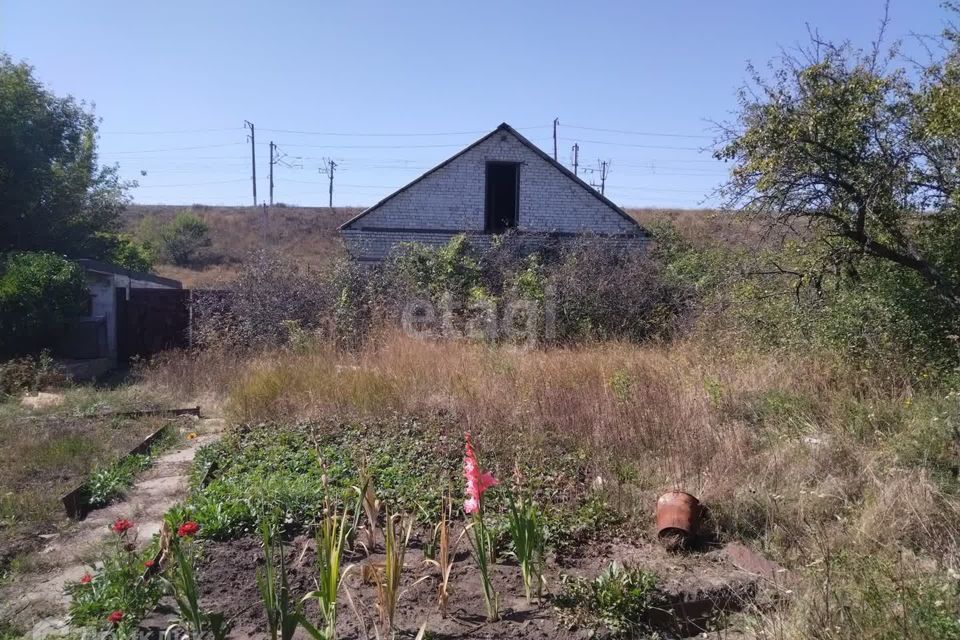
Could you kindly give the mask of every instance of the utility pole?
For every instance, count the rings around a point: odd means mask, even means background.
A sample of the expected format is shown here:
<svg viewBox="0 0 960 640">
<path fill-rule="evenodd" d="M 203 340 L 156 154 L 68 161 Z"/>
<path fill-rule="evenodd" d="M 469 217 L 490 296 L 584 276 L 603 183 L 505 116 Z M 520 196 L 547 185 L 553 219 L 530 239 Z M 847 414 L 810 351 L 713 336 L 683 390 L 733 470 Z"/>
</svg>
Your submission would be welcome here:
<svg viewBox="0 0 960 640">
<path fill-rule="evenodd" d="M 245 120 L 243 125 L 250 130 L 250 134 L 247 137 L 251 144 L 252 181 L 253 197 L 253 205 L 257 207 L 257 195 L 256 172 L 255 134 L 255 127 L 253 123 Z"/>
<path fill-rule="evenodd" d="M 269 141 L 269 155 L 270 159 L 269 166 L 269 203 L 272 207 L 274 203 L 274 188 L 273 169 L 275 162 L 276 164 L 274 153 L 276 149 L 276 145 L 273 141 Z"/>
<path fill-rule="evenodd" d="M 605 182 L 610 166 L 610 162 L 605 160 L 599 163 L 600 165 L 601 189 L 601 195 L 604 195 L 605 189 Z"/>
<path fill-rule="evenodd" d="M 559 124 L 559 118 L 555 118 L 553 122 L 553 157 L 556 162 L 558 158 L 557 147 L 557 128 Z"/>
<path fill-rule="evenodd" d="M 263 202 L 262 209 L 262 235 L 263 239 L 262 241 L 264 246 L 267 246 L 269 237 L 269 217 L 267 204 Z"/>
<path fill-rule="evenodd" d="M 329 177 L 329 201 L 328 205 L 331 209 L 332 207 L 334 173 L 337 163 L 331 159 L 325 161 L 325 167 L 319 171 L 322 173 L 326 173 Z"/>
<path fill-rule="evenodd" d="M 578 175 L 578 162 L 579 146 L 576 142 L 572 148 L 572 162 L 575 176 Z"/>
</svg>

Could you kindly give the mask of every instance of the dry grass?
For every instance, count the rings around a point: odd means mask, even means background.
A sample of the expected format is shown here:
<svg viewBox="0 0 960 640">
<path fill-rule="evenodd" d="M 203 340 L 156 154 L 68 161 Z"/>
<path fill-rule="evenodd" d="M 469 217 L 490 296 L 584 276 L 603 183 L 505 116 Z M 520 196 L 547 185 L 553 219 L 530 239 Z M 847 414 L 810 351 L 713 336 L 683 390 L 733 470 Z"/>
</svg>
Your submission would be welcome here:
<svg viewBox="0 0 960 640">
<path fill-rule="evenodd" d="M 147 374 L 153 382 L 184 392 L 228 390 L 227 410 L 237 422 L 290 421 L 343 412 L 371 415 L 448 413 L 460 419 L 464 429 L 484 434 L 487 441 L 562 442 L 593 457 L 597 471 L 645 516 L 656 493 L 676 486 L 697 493 L 712 507 L 717 524 L 726 535 L 753 539 L 789 563 L 807 561 L 804 539 L 811 526 L 842 527 L 843 535 L 866 546 L 900 543 L 921 551 L 955 549 L 960 538 L 960 503 L 945 492 L 921 461 L 910 459 L 905 443 L 916 433 L 916 420 L 958 411 L 957 399 L 920 398 L 911 387 L 872 388 L 849 376 L 841 364 L 814 358 L 729 354 L 694 341 L 665 345 L 604 344 L 534 351 L 464 342 L 430 342 L 391 333 L 353 354 L 321 343 L 305 353 L 279 352 L 261 354 L 244 363 L 239 356 L 205 352 L 197 360 L 175 359 Z"/>
<path fill-rule="evenodd" d="M 187 268 L 159 264 L 156 270 L 158 274 L 180 280 L 188 287 L 217 288 L 233 279 L 239 267 L 251 252 L 264 248 L 278 251 L 290 259 L 306 266 L 321 267 L 337 256 L 341 255 L 343 250 L 336 233 L 336 227 L 360 211 L 356 208 L 271 207 L 265 216 L 262 208 L 248 207 L 217 207 L 201 205 L 185 206 L 161 205 L 130 205 L 123 216 L 124 227 L 134 234 L 140 222 L 146 215 L 165 219 L 172 218 L 178 211 L 186 209 L 204 219 L 209 226 L 212 245 L 204 254 L 206 258 Z"/>
<path fill-rule="evenodd" d="M 0 571 L 12 556 L 37 545 L 38 534 L 53 533 L 67 522 L 59 497 L 84 480 L 95 467 L 108 464 L 128 451 L 164 423 L 161 419 L 125 419 L 98 416 L 101 412 L 140 408 L 153 404 L 157 396 L 139 387 L 125 387 L 112 391 L 83 387 L 65 390 L 63 405 L 37 410 L 23 408 L 13 401 L 0 404 L 0 534 Z"/>
</svg>

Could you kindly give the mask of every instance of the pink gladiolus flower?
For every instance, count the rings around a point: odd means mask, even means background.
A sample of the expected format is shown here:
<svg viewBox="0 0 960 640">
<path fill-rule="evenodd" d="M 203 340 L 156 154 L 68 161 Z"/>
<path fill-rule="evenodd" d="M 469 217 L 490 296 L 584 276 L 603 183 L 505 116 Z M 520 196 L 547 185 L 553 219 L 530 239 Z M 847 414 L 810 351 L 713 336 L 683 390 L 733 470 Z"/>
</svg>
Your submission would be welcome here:
<svg viewBox="0 0 960 640">
<path fill-rule="evenodd" d="M 488 472 L 483 472 L 480 466 L 470 440 L 470 436 L 467 432 L 465 439 L 464 476 L 467 482 L 466 487 L 467 498 L 464 502 L 464 512 L 470 514 L 478 512 L 480 508 L 483 493 L 489 488 L 498 484 L 496 478 Z"/>
</svg>

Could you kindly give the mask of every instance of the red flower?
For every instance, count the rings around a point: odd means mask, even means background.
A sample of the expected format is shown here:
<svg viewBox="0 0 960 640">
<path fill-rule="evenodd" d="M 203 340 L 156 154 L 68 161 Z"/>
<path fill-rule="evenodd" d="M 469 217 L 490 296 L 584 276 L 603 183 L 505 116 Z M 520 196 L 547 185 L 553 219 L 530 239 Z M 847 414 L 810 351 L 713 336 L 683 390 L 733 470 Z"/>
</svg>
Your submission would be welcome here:
<svg viewBox="0 0 960 640">
<path fill-rule="evenodd" d="M 118 518 L 110 527 L 111 531 L 119 535 L 123 534 L 130 529 L 134 527 L 134 523 L 128 519 L 122 518 Z"/>
<path fill-rule="evenodd" d="M 120 623 L 124 617 L 124 613 L 119 610 L 115 610 L 107 616 L 107 620 L 112 624 L 116 625 Z"/>
<path fill-rule="evenodd" d="M 199 525 L 193 521 L 187 521 L 181 525 L 178 529 L 177 533 L 179 537 L 191 537 L 196 535 L 199 529 Z"/>
<path fill-rule="evenodd" d="M 466 490 L 467 498 L 464 502 L 464 509 L 467 514 L 478 512 L 480 508 L 483 492 L 499 483 L 489 472 L 482 471 L 471 442 L 468 432 L 465 438 L 464 476 L 467 482 Z"/>
<path fill-rule="evenodd" d="M 92 575 L 88 572 L 83 575 L 79 580 L 80 584 L 89 584 L 92 580 Z"/>
<path fill-rule="evenodd" d="M 150 559 L 152 560 L 147 560 L 143 563 L 146 568 L 150 568 L 154 566 L 154 560 Z"/>
</svg>

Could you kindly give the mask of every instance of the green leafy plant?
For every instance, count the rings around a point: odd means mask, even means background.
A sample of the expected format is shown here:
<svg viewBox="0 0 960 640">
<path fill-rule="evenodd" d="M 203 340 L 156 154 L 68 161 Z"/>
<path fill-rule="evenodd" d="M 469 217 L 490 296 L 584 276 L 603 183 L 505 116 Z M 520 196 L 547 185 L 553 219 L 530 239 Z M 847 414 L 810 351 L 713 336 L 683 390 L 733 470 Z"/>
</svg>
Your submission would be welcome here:
<svg viewBox="0 0 960 640">
<path fill-rule="evenodd" d="M 282 544 L 276 537 L 273 524 L 264 519 L 261 523 L 261 534 L 264 556 L 264 566 L 257 569 L 257 584 L 266 613 L 268 626 L 272 640 L 291 640 L 301 621 L 302 613 L 298 602 L 291 598 Z"/>
<path fill-rule="evenodd" d="M 535 582 L 538 599 L 541 594 L 544 581 L 543 573 L 545 556 L 545 528 L 540 511 L 535 503 L 518 492 L 510 497 L 507 522 L 514 553 L 520 566 L 526 599 L 530 601 Z"/>
<path fill-rule="evenodd" d="M 175 437 L 175 430 L 167 428 L 153 443 L 147 453 L 127 455 L 106 466 L 94 470 L 85 483 L 82 489 L 81 498 L 85 506 L 92 508 L 100 508 L 108 505 L 121 497 L 126 490 L 132 485 L 135 475 L 149 467 L 153 462 L 157 454 L 171 446 Z"/>
<path fill-rule="evenodd" d="M 133 455 L 124 457 L 112 464 L 95 470 L 90 476 L 84 486 L 83 497 L 87 505 L 92 508 L 99 508 L 107 505 L 123 495 L 124 491 L 132 485 L 134 475 L 149 466 L 150 462 L 149 456 L 143 455 Z"/>
<path fill-rule="evenodd" d="M 154 218 L 144 218 L 138 230 L 138 235 L 156 259 L 182 266 L 190 263 L 200 249 L 210 246 L 209 227 L 203 219 L 188 211 L 179 211 L 172 220 L 162 222 Z"/>
<path fill-rule="evenodd" d="M 571 624 L 605 627 L 613 637 L 640 637 L 653 631 L 649 623 L 649 614 L 651 610 L 664 604 L 664 598 L 658 590 L 656 576 L 636 568 L 628 568 L 613 562 L 596 579 L 590 580 L 581 578 L 565 579 L 563 592 L 557 597 L 556 604 L 562 619 Z"/>
</svg>

